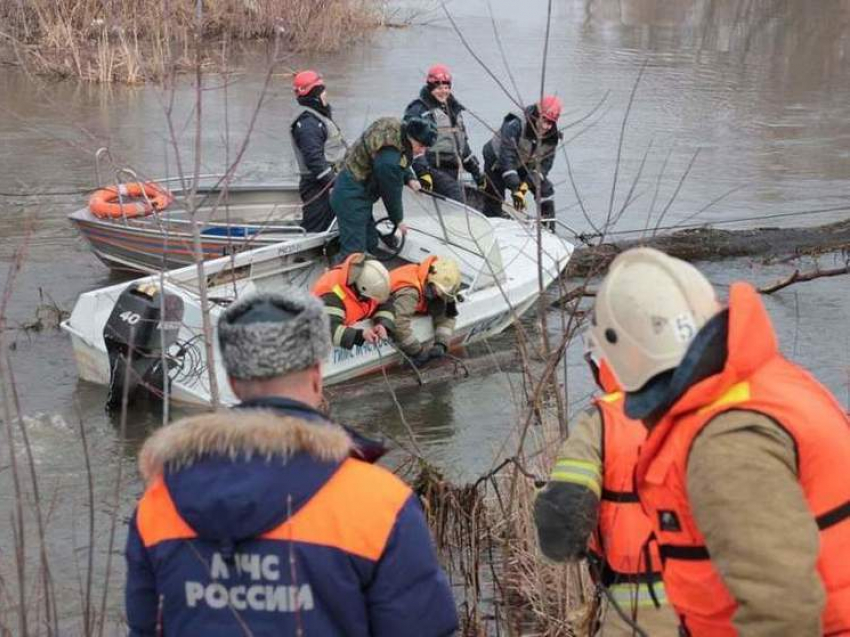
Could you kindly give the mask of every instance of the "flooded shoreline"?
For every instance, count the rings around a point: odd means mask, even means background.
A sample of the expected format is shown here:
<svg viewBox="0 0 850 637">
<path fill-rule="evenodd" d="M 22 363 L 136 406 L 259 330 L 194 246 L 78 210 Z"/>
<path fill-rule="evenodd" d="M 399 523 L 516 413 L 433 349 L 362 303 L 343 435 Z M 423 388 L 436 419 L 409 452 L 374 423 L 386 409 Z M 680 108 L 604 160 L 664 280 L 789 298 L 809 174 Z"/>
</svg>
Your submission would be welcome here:
<svg viewBox="0 0 850 637">
<path fill-rule="evenodd" d="M 838 2 L 831 10 L 778 1 L 734 2 L 699 0 L 674 5 L 654 0 L 627 3 L 570 1 L 556 4 L 546 87 L 565 99 L 568 121 L 579 120 L 605 97 L 602 106 L 554 163 L 558 218 L 582 234 L 623 210 L 616 231 L 692 222 L 716 223 L 745 218 L 735 228 L 810 226 L 846 218 L 846 213 L 794 214 L 765 223 L 757 220 L 772 214 L 838 207 L 847 202 L 847 176 L 850 172 L 850 66 L 846 62 L 850 5 Z M 134 410 L 123 425 L 103 410 L 104 390 L 78 380 L 69 341 L 60 331 L 19 329 L 46 302 L 70 309 L 79 293 L 128 279 L 108 273 L 73 231 L 65 216 L 85 203 L 85 197 L 59 194 L 93 187 L 93 150 L 105 144 L 124 162 L 152 176 L 173 176 L 176 171 L 162 111 L 168 95 L 156 87 L 102 89 L 66 82 L 44 84 L 4 67 L 0 74 L 0 204 L 4 216 L 0 282 L 6 285 L 16 250 L 28 239 L 8 310 L 6 342 L 48 517 L 47 551 L 56 555 L 52 574 L 59 590 L 59 612 L 73 627 L 81 624 L 90 510 L 95 512 L 96 591 L 100 594 L 106 558 L 113 555 L 111 586 L 107 599 L 108 635 L 121 632 L 124 524 L 142 488 L 134 463 L 140 443 L 163 419 L 156 403 Z M 395 399 L 430 461 L 457 485 L 476 481 L 514 449 L 516 424 L 526 409 L 521 368 L 477 350 L 472 374 L 434 373 L 434 381 L 393 385 L 395 400 L 381 376 L 368 380 L 359 391 L 340 392 L 332 406 L 334 416 L 371 435 L 403 439 L 407 435 Z M 514 106 L 473 59 L 437 9 L 421 18 L 427 25 L 385 31 L 341 54 L 292 58 L 287 65 L 320 67 L 345 133 L 352 137 L 376 116 L 399 114 L 419 90 L 426 66 L 440 60 L 455 69 L 457 97 L 468 107 L 473 149 L 478 155 L 492 128 Z M 847 407 L 850 403 L 850 300 L 846 277 L 795 285 L 765 299 L 785 354 L 809 368 Z M 253 51 L 226 92 L 209 90 L 202 139 L 205 172 L 218 172 L 249 125 L 263 80 L 263 51 Z M 239 173 L 246 182 L 277 182 L 294 171 L 287 126 L 295 109 L 287 76 L 275 78 Z M 513 3 L 497 0 L 491 6 L 512 73 L 526 102 L 537 96 L 545 12 L 530 9 L 517 16 Z M 512 84 L 494 38 L 486 2 L 448 3 L 470 44 L 508 87 Z M 721 289 L 740 278 L 763 286 L 789 275 L 794 266 L 753 257 L 718 260 L 701 266 Z M 592 390 L 578 339 L 570 344 L 557 378 L 570 414 L 584 407 Z M 0 513 L 7 521 L 15 508 L 9 455 L 0 455 Z M 612 198 L 612 182 L 631 89 L 644 62 L 647 66 L 625 126 L 617 185 Z M 191 115 L 193 89 L 185 79 L 174 94 L 178 122 Z M 0 530 L 0 569 L 6 574 L 14 532 L 6 521 Z M 122 467 L 115 544 L 108 545 L 119 463 Z M 516 348 L 516 336 L 510 332 L 489 345 L 496 354 Z M 176 145 L 189 159 L 194 149 L 192 131 L 181 129 Z M 553 311 L 549 325 L 553 339 L 560 334 L 560 315 Z M 0 626 L 12 606 L 8 590 L 0 605 Z M 832 253 L 821 260 L 822 267 L 835 267 L 843 257 Z M 90 504 L 86 455 L 92 468 L 93 510 Z M 694 217 L 704 206 L 734 189 L 715 206 Z M 389 463 L 404 463 L 403 453 L 395 450 Z M 26 456 L 20 439 L 14 457 Z"/>
</svg>

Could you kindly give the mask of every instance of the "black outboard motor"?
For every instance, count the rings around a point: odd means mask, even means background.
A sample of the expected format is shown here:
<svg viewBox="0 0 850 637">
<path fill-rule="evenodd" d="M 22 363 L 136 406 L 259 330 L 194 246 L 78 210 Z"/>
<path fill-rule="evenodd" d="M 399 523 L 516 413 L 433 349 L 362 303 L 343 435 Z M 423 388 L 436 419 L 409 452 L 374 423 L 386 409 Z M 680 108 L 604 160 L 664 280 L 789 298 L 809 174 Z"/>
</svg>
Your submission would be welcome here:
<svg viewBox="0 0 850 637">
<path fill-rule="evenodd" d="M 151 283 L 129 285 L 120 295 L 104 328 L 103 334 L 110 363 L 110 385 L 107 400 L 107 409 L 113 408 L 121 404 L 125 391 L 130 402 L 135 396 L 140 385 L 162 389 L 168 381 L 161 365 L 164 345 L 165 353 L 176 340 L 183 316 L 183 300 L 177 295 L 166 292 L 162 299 L 160 287 Z"/>
</svg>

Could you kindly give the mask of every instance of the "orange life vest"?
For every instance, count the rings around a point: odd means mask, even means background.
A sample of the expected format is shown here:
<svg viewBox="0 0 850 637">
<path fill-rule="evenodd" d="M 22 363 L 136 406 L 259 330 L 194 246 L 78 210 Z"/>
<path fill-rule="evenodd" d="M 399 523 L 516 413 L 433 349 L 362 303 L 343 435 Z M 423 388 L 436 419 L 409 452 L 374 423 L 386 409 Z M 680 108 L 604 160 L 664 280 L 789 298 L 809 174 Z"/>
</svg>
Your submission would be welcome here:
<svg viewBox="0 0 850 637">
<path fill-rule="evenodd" d="M 424 290 L 431 265 L 437 260 L 437 256 L 430 256 L 418 264 L 412 264 L 403 266 L 396 268 L 390 272 L 391 288 L 391 294 L 405 287 L 411 287 L 416 289 L 419 294 L 419 300 L 415 310 L 419 314 L 423 314 L 427 312 L 427 300 L 424 294 Z"/>
<path fill-rule="evenodd" d="M 305 505 L 290 518 L 259 537 L 264 539 L 297 542 L 335 547 L 349 554 L 375 561 L 379 560 L 385 549 L 399 512 L 412 493 L 408 487 L 391 473 L 368 463 L 354 459 L 346 459 L 334 474 Z M 151 483 L 140 501 L 136 517 L 139 534 L 145 547 L 151 547 L 166 541 L 196 538 L 197 534 L 180 515 L 171 497 L 164 479 L 160 476 Z"/>
<path fill-rule="evenodd" d="M 628 418 L 623 411 L 624 395 L 620 392 L 613 392 L 594 400 L 602 419 L 602 461 L 603 469 L 598 528 L 592 550 L 596 550 L 603 561 L 603 584 L 610 588 L 622 586 L 624 607 L 634 603 L 647 606 L 666 603 L 664 587 L 661 583 L 660 562 L 656 544 L 650 540 L 652 533 L 652 524 L 641 506 L 634 484 L 634 471 L 640 446 L 646 438 L 646 429 L 642 423 Z"/>
<path fill-rule="evenodd" d="M 731 619 L 738 605 L 714 568 L 690 508 L 686 489 L 688 456 L 694 440 L 711 420 L 726 410 L 745 410 L 764 414 L 776 422 L 793 438 L 797 450 L 799 483 L 820 530 L 820 550 L 817 567 L 828 598 L 822 618 L 824 635 L 850 631 L 850 484 L 843 469 L 850 465 L 850 421 L 834 397 L 805 370 L 785 360 L 780 354 L 770 320 L 754 289 L 745 283 L 731 286 L 729 307 L 728 358 L 722 371 L 692 386 L 652 430 L 640 453 L 636 474 L 639 496 L 651 519 L 659 545 L 667 594 L 691 636 L 731 637 L 737 634 Z"/>
<path fill-rule="evenodd" d="M 348 284 L 349 273 L 353 264 L 363 258 L 362 253 L 353 253 L 347 257 L 343 263 L 325 272 L 316 282 L 311 290 L 312 294 L 320 298 L 327 294 L 334 294 L 342 300 L 345 310 L 345 318 L 342 324 L 349 326 L 374 315 L 379 305 L 374 299 L 360 298 L 357 294 Z"/>
</svg>

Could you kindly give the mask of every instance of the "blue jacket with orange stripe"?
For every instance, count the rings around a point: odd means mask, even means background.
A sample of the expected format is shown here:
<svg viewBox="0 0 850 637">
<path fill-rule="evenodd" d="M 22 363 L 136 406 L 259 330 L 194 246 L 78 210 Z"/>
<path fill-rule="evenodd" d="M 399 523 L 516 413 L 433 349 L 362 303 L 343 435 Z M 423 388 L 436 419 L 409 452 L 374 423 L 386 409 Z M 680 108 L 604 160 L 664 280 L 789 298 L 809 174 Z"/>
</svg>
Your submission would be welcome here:
<svg viewBox="0 0 850 637">
<path fill-rule="evenodd" d="M 131 636 L 246 635 L 396 636 L 414 633 L 423 637 L 452 635 L 457 627 L 457 615 L 448 582 L 437 561 L 427 526 L 415 494 L 391 473 L 362 459 L 363 440 L 353 441 L 350 434 L 305 405 L 281 399 L 267 399 L 234 410 L 189 418 L 159 430 L 144 444 L 139 463 L 148 486 L 131 521 L 126 552 L 128 568 L 126 592 L 127 616 Z"/>
</svg>

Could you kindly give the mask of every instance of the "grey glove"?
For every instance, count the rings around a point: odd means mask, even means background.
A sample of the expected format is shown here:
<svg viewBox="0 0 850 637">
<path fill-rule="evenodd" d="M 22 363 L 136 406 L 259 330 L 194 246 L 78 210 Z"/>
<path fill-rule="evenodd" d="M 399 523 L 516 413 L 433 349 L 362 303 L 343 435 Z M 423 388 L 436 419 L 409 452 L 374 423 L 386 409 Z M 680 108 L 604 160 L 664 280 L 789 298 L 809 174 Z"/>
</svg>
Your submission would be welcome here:
<svg viewBox="0 0 850 637">
<path fill-rule="evenodd" d="M 410 360 L 414 367 L 419 368 L 424 366 L 431 360 L 430 353 L 431 350 L 423 348 L 417 355 L 411 357 Z"/>
<path fill-rule="evenodd" d="M 446 354 L 448 350 L 447 346 L 442 343 L 435 343 L 428 351 L 429 360 L 435 360 L 443 358 Z"/>
</svg>

